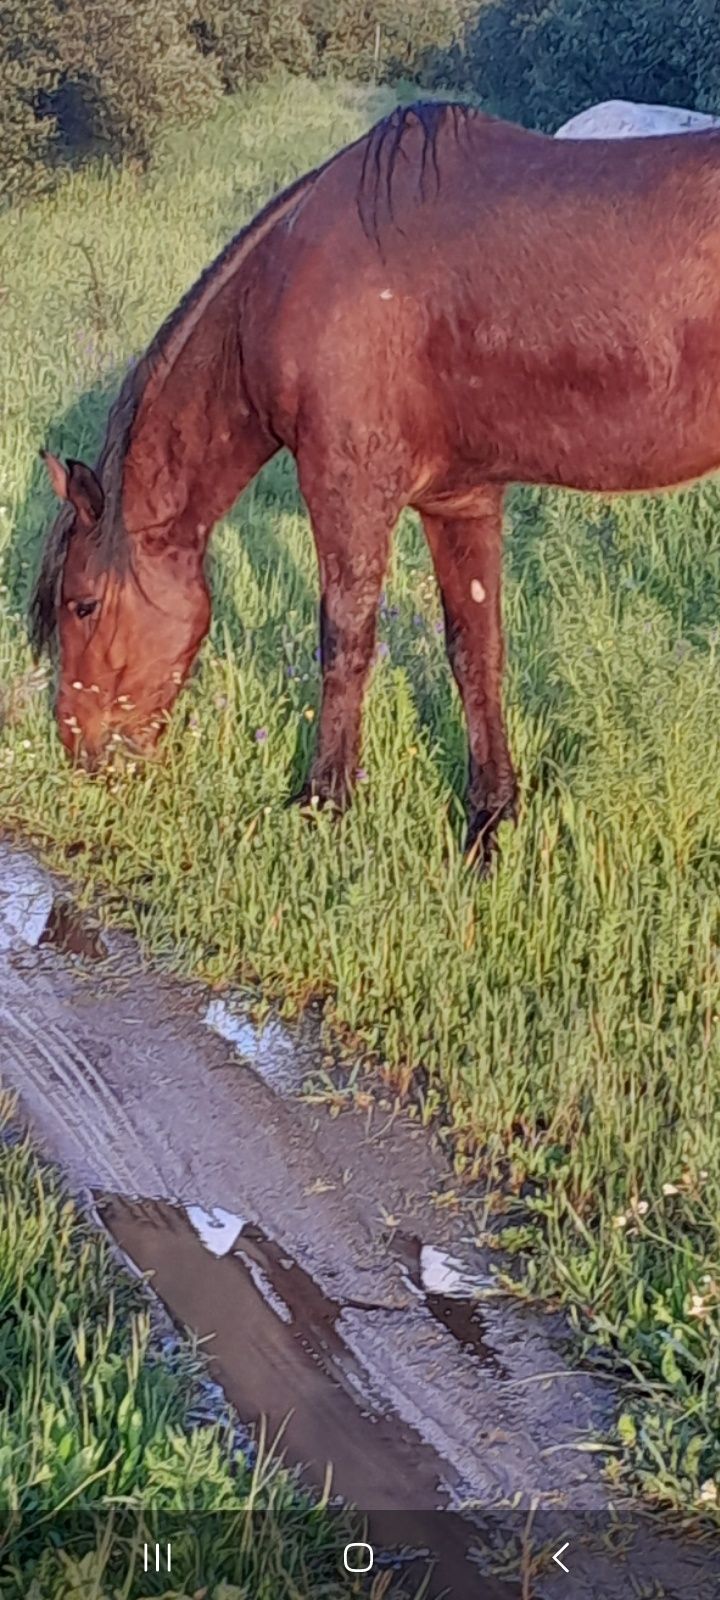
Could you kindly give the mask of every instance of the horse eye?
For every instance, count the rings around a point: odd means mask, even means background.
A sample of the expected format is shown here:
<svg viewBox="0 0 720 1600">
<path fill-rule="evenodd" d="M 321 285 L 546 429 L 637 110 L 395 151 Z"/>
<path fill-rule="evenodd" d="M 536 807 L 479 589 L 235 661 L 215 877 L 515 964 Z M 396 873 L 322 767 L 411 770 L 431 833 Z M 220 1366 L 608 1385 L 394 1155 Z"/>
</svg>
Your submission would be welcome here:
<svg viewBox="0 0 720 1600">
<path fill-rule="evenodd" d="M 98 599 L 89 599 L 76 602 L 73 607 L 74 612 L 77 617 L 82 619 L 93 613 L 98 604 Z"/>
</svg>

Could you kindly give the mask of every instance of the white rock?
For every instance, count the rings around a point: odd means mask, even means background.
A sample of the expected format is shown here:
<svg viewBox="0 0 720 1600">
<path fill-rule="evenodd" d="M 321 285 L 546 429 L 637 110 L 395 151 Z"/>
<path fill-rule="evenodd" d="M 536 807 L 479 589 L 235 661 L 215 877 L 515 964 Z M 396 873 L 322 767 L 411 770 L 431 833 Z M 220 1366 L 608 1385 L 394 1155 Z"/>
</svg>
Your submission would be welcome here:
<svg viewBox="0 0 720 1600">
<path fill-rule="evenodd" d="M 720 125 L 720 117 L 686 109 L 660 105 L 652 105 L 612 99 L 585 110 L 562 125 L 555 134 L 555 138 L 574 139 L 603 139 L 656 136 L 689 132 Z"/>
</svg>

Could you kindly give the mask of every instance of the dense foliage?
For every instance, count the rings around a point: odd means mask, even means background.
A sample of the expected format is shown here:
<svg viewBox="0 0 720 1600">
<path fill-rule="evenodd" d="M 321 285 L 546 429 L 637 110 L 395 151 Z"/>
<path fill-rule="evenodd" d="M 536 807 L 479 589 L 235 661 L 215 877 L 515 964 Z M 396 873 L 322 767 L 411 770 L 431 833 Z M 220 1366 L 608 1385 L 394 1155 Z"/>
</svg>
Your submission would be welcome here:
<svg viewBox="0 0 720 1600">
<path fill-rule="evenodd" d="M 0 199 L 32 193 L 48 185 L 54 167 L 63 159 L 104 152 L 114 157 L 147 161 L 159 123 L 166 118 L 187 123 L 207 115 L 223 92 L 233 92 L 281 67 L 304 74 L 342 73 L 354 79 L 384 78 L 417 72 L 428 49 L 443 50 L 461 36 L 470 12 L 470 0 L 369 0 L 145 0 L 141 7 L 136 0 L 0 0 Z"/>
<path fill-rule="evenodd" d="M 720 11 L 715 0 L 601 0 L 492 0 L 479 6 L 461 52 L 457 52 L 451 68 L 453 82 L 459 79 L 494 110 L 526 124 L 554 130 L 570 116 L 597 102 L 617 98 L 714 110 L 720 106 Z"/>
</svg>

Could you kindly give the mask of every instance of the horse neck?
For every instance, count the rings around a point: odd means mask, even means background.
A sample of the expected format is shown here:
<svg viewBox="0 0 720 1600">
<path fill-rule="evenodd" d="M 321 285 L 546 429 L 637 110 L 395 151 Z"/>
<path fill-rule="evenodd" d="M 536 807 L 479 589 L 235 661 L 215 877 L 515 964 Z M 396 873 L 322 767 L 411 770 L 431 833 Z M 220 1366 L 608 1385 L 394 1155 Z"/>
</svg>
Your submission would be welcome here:
<svg viewBox="0 0 720 1600">
<path fill-rule="evenodd" d="M 250 284 L 255 272 L 254 248 L 298 203 L 318 176 L 312 172 L 271 202 L 227 248 L 202 277 L 155 340 L 139 366 L 135 380 L 135 410 L 123 463 L 123 519 L 128 533 L 171 524 L 186 537 L 206 534 L 280 445 L 247 390 L 242 363 L 243 318 Z"/>
<path fill-rule="evenodd" d="M 123 518 L 128 534 L 172 525 L 179 542 L 207 534 L 278 447 L 255 408 L 239 394 L 232 396 L 222 387 L 220 362 L 209 357 L 201 373 L 182 370 L 186 363 L 179 361 L 159 400 L 142 411 L 125 460 L 123 478 Z"/>
</svg>

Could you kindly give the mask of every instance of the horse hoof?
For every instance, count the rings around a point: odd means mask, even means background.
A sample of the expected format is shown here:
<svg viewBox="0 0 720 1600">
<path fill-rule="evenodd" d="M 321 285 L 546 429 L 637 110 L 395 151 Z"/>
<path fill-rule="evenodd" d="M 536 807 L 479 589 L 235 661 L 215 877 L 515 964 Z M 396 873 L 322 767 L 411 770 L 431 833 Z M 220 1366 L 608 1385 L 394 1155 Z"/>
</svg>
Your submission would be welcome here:
<svg viewBox="0 0 720 1600">
<path fill-rule="evenodd" d="M 517 803 L 514 797 L 494 810 L 484 809 L 471 818 L 465 839 L 464 852 L 466 864 L 482 879 L 487 879 L 493 872 L 501 853 L 497 838 L 497 829 L 503 821 L 517 822 Z"/>
</svg>

